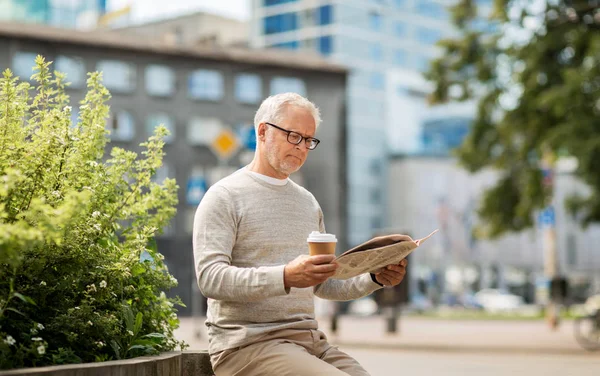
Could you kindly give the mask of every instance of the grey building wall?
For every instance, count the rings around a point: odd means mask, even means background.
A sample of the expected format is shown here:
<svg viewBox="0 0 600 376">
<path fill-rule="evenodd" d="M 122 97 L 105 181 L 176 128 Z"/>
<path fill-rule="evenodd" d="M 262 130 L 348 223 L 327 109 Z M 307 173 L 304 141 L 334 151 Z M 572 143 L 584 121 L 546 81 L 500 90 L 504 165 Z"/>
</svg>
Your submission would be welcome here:
<svg viewBox="0 0 600 376">
<path fill-rule="evenodd" d="M 168 113 L 174 118 L 175 140 L 165 146 L 166 156 L 164 162 L 173 167 L 168 176 L 176 179 L 179 186 L 177 214 L 173 221 L 173 233 L 158 238 L 159 251 L 165 255 L 165 261 L 173 275 L 178 279 L 180 285 L 170 293 L 180 296 L 189 308 L 182 308 L 180 314 L 189 314 L 200 298 L 193 294 L 195 283 L 191 238 L 191 222 L 196 206 L 186 204 L 186 185 L 193 165 L 202 166 L 207 171 L 218 166 L 232 171 L 242 166 L 245 160 L 240 153 L 225 162 L 219 160 L 207 147 L 190 145 L 186 137 L 188 122 L 192 116 L 219 118 L 224 124 L 232 126 L 241 122 L 252 124 L 257 105 L 239 104 L 234 95 L 234 75 L 239 72 L 258 74 L 262 81 L 262 97 L 270 96 L 270 82 L 274 76 L 297 77 L 304 81 L 308 98 L 317 104 L 322 113 L 323 122 L 316 134 L 322 141 L 318 148 L 310 154 L 305 166 L 293 177 L 313 193 L 323 209 L 327 230 L 338 235 L 340 242 L 340 250 L 345 250 L 347 237 L 345 220 L 346 204 L 345 163 L 345 93 L 346 77 L 345 72 L 314 69 L 302 69 L 293 64 L 277 66 L 222 59 L 195 57 L 151 51 L 132 51 L 121 48 L 101 47 L 82 43 L 54 42 L 45 40 L 42 34 L 39 38 L 19 38 L 0 34 L 0 69 L 12 68 L 13 58 L 19 51 L 37 52 L 44 55 L 50 61 L 61 55 L 76 56 L 84 60 L 86 71 L 95 71 L 98 60 L 113 59 L 134 64 L 137 72 L 135 90 L 128 94 L 113 92 L 110 104 L 112 113 L 121 110 L 128 110 L 135 119 L 135 138 L 130 142 L 110 142 L 109 147 L 118 145 L 136 151 L 140 149 L 137 145 L 147 139 L 146 124 L 147 115 L 156 111 Z M 195 69 L 213 69 L 222 73 L 224 80 L 224 99 L 214 102 L 190 99 L 187 88 L 188 74 Z M 152 97 L 146 93 L 144 69 L 149 64 L 163 64 L 173 68 L 176 76 L 176 92 L 172 97 L 164 98 Z M 85 89 L 68 89 L 73 107 L 85 96 Z M 302 60 L 297 55 L 294 59 Z M 255 54 L 265 54 L 259 51 Z"/>
<path fill-rule="evenodd" d="M 479 280 L 472 286 L 476 289 L 485 287 L 514 288 L 525 280 L 532 285 L 543 276 L 543 234 L 539 227 L 516 234 L 510 234 L 495 240 L 477 240 L 471 237 L 472 226 L 477 222 L 476 210 L 483 191 L 494 183 L 498 175 L 491 170 L 472 175 L 458 166 L 454 159 L 430 157 L 397 157 L 390 160 L 388 196 L 390 230 L 408 233 L 415 239 L 424 236 L 436 228 L 441 230 L 410 256 L 417 267 L 413 279 L 436 271 L 441 278 L 450 268 L 464 275 L 475 272 Z M 559 273 L 568 277 L 573 285 L 600 283 L 600 256 L 595 245 L 600 237 L 600 225 L 594 225 L 584 230 L 568 215 L 562 204 L 565 198 L 575 192 L 585 193 L 585 186 L 567 174 L 558 174 L 555 179 L 556 236 L 558 257 L 560 268 Z M 453 290 L 446 283 L 445 290 Z"/>
</svg>

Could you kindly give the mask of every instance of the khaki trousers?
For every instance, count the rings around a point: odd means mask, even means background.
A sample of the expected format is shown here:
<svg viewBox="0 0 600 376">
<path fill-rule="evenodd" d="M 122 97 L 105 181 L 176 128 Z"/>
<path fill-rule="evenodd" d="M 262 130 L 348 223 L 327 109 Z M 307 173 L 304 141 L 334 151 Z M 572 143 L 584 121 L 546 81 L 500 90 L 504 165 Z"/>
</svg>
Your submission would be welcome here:
<svg viewBox="0 0 600 376">
<path fill-rule="evenodd" d="M 242 347 L 224 350 L 211 356 L 214 371 L 216 376 L 286 376 L 315 376 L 319 375 L 336 376 L 370 376 L 359 363 L 351 357 L 328 343 L 325 334 L 318 330 L 308 330 L 287 329 L 270 333 L 256 342 Z"/>
</svg>

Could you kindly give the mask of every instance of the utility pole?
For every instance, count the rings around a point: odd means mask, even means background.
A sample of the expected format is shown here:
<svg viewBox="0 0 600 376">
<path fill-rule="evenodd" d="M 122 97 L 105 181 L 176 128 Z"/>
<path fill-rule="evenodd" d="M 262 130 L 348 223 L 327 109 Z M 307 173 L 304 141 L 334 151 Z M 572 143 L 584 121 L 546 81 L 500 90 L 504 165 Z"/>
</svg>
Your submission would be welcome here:
<svg viewBox="0 0 600 376">
<path fill-rule="evenodd" d="M 558 270 L 556 239 L 556 229 L 555 212 L 553 203 L 554 179 L 554 159 L 553 155 L 550 151 L 546 151 L 543 156 L 541 165 L 543 178 L 542 184 L 548 196 L 546 208 L 541 213 L 540 218 L 543 234 L 543 249 L 544 273 L 548 286 L 549 295 L 545 312 L 546 319 L 551 329 L 556 330 L 559 324 L 558 311 L 559 308 L 556 296 L 552 291 L 553 281 L 557 278 Z"/>
</svg>

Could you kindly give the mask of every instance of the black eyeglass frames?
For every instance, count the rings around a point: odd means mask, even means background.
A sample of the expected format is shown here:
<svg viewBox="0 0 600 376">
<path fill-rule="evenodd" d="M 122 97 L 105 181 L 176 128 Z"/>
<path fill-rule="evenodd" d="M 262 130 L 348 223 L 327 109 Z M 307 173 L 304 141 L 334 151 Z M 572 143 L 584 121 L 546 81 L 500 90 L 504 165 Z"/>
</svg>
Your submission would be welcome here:
<svg viewBox="0 0 600 376">
<path fill-rule="evenodd" d="M 265 122 L 265 124 L 269 125 L 275 128 L 287 133 L 287 141 L 294 145 L 298 145 L 304 140 L 306 145 L 309 150 L 313 150 L 317 147 L 321 140 L 311 137 L 305 137 L 300 134 L 296 132 L 287 130 L 269 122 Z"/>
</svg>

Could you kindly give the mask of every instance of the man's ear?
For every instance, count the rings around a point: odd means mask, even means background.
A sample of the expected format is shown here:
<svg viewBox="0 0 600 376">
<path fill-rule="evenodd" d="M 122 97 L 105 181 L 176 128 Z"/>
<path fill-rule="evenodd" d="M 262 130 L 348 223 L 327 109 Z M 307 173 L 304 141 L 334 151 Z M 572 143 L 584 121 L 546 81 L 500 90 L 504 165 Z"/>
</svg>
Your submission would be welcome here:
<svg viewBox="0 0 600 376">
<path fill-rule="evenodd" d="M 263 122 L 258 125 L 257 132 L 257 139 L 258 139 L 264 142 L 266 137 L 266 131 L 267 125 Z"/>
</svg>

